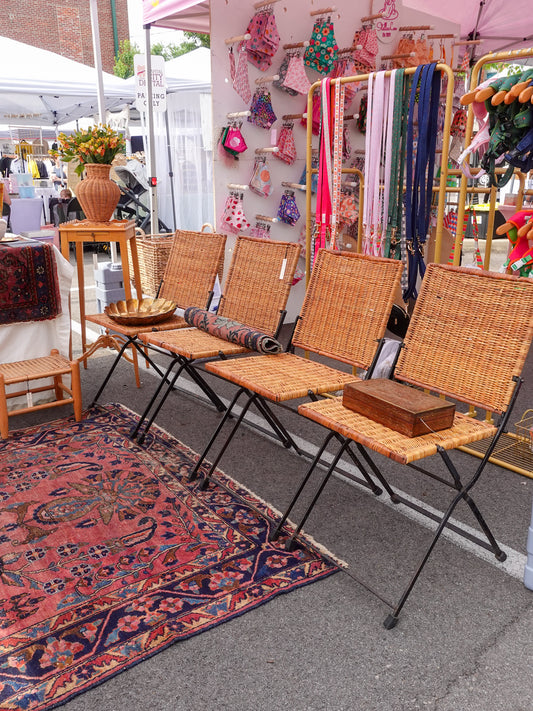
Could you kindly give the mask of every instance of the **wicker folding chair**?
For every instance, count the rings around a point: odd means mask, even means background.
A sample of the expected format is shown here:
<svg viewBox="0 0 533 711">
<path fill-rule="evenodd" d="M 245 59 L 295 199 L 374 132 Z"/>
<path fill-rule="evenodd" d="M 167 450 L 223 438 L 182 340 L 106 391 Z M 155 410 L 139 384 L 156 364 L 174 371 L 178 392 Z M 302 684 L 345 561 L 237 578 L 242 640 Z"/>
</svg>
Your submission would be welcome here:
<svg viewBox="0 0 533 711">
<path fill-rule="evenodd" d="M 217 275 L 221 275 L 223 271 L 226 235 L 214 233 L 178 230 L 175 234 L 160 289 L 159 297 L 173 301 L 182 309 L 191 306 L 208 307 L 211 300 Z M 180 329 L 188 326 L 183 317 L 175 315 L 159 324 L 146 326 L 128 326 L 119 324 L 104 313 L 85 316 L 87 320 L 106 329 L 106 335 L 100 337 L 84 355 L 87 359 L 97 348 L 111 346 L 119 351 L 91 404 L 97 402 L 125 351 L 129 347 L 135 348 L 162 377 L 162 372 L 142 347 L 139 340 L 140 334 L 148 332 Z M 205 391 L 209 398 L 213 398 L 216 406 L 223 409 L 222 405 L 212 390 L 203 380 L 197 382 Z M 124 338 L 121 346 L 109 332 L 118 333 Z M 141 383 L 137 379 L 137 387 Z"/>
<path fill-rule="evenodd" d="M 405 590 L 383 624 L 388 629 L 394 627 L 409 595 L 443 530 L 447 527 L 488 549 L 501 561 L 506 558 L 481 514 L 470 493 L 480 476 L 505 426 L 522 381 L 519 377 L 533 337 L 533 281 L 479 270 L 429 264 L 395 371 L 395 379 L 409 385 L 428 390 L 457 402 L 454 422 L 451 428 L 412 438 L 405 436 L 343 406 L 340 397 L 300 405 L 297 412 L 330 430 L 320 451 L 324 450 L 332 437 L 341 438 L 341 445 L 298 526 L 289 530 L 285 546 L 290 549 L 347 446 L 354 443 L 395 504 L 402 503 L 439 522 L 433 539 Z M 453 490 L 453 497 L 441 517 L 394 492 L 367 451 L 372 450 L 430 476 Z M 459 473 L 459 464 L 453 462 L 447 451 L 492 436 L 491 444 L 473 472 Z M 449 521 L 454 509 L 461 500 L 468 504 L 484 536 L 474 536 Z M 462 403 L 499 415 L 499 425 L 456 411 Z M 317 463 L 316 457 L 272 536 L 273 540 L 280 534 L 292 509 Z M 437 453 L 442 459 L 445 477 L 426 470 L 413 463 Z"/>
<path fill-rule="evenodd" d="M 217 312 L 219 316 L 234 320 L 256 330 L 275 337 L 279 334 L 285 315 L 285 309 L 301 249 L 298 243 L 277 241 L 244 236 L 239 236 L 236 241 L 232 259 Z M 165 375 L 131 435 L 141 443 L 183 370 L 197 380 L 201 376 L 197 366 L 193 367 L 194 361 L 249 353 L 247 349 L 238 344 L 229 342 L 198 329 L 192 328 L 182 331 L 168 331 L 159 334 L 145 333 L 140 336 L 145 344 L 165 350 L 175 355 Z M 143 431 L 140 431 L 151 411 L 151 415 Z M 171 378 L 170 375 L 175 365 L 179 366 Z M 167 385 L 166 391 L 161 395 L 166 381 Z"/>
<path fill-rule="evenodd" d="M 269 355 L 213 362 L 206 365 L 206 370 L 237 385 L 238 389 L 222 421 L 216 429 L 191 474 L 191 479 L 197 475 L 204 460 L 241 395 L 247 398 L 233 428 L 212 464 L 201 485 L 205 489 L 212 474 L 252 403 L 263 413 L 267 412 L 275 425 L 274 430 L 286 445 L 291 441 L 287 432 L 275 418 L 267 402 L 282 403 L 304 397 L 315 398 L 319 394 L 336 392 L 355 379 L 354 369 L 370 370 L 378 352 L 378 344 L 383 338 L 391 311 L 394 295 L 400 280 L 402 265 L 399 261 L 321 249 L 317 255 L 301 311 L 288 352 L 277 355 Z M 325 364 L 294 353 L 295 347 L 352 366 L 351 372 L 345 372 Z M 357 461 L 364 478 L 357 481 L 368 486 L 378 495 L 381 491 Z"/>
</svg>

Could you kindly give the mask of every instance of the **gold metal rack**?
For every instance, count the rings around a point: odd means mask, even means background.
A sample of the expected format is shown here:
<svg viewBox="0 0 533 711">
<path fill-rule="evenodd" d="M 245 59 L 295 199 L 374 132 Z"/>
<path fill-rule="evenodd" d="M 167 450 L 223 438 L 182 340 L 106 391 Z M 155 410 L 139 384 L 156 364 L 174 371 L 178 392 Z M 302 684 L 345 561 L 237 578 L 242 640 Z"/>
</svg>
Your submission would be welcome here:
<svg viewBox="0 0 533 711">
<path fill-rule="evenodd" d="M 449 172 L 448 167 L 449 143 L 453 104 L 454 76 L 452 69 L 445 63 L 437 63 L 436 68 L 448 77 L 445 101 L 445 111 L 443 131 L 443 149 L 441 155 L 439 185 L 437 191 L 437 222 L 435 238 L 435 260 L 440 262 L 444 214 L 446 199 L 446 186 Z M 312 200 L 311 181 L 312 175 L 318 171 L 312 168 L 312 121 L 307 121 L 306 185 L 306 283 L 310 279 L 311 257 Z M 362 221 L 364 198 L 364 175 L 356 168 L 342 168 L 342 174 L 354 174 L 359 175 L 358 252 L 362 251 L 363 226 Z M 349 77 L 342 77 L 331 80 L 332 91 L 336 83 L 347 84 L 366 82 L 372 74 L 368 73 Z M 307 115 L 312 116 L 313 93 L 320 88 L 321 82 L 317 81 L 311 87 L 308 93 Z M 405 74 L 415 74 L 416 67 L 405 68 Z M 385 76 L 391 76 L 391 70 L 387 70 Z"/>
</svg>

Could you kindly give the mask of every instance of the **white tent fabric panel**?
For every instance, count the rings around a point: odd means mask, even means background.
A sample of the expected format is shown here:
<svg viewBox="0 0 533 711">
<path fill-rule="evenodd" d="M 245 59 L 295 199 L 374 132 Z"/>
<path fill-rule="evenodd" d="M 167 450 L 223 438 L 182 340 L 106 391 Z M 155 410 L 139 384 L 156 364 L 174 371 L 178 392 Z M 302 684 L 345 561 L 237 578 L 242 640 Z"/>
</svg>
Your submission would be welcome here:
<svg viewBox="0 0 533 711">
<path fill-rule="evenodd" d="M 171 180 L 173 180 L 175 200 L 175 224 L 178 228 L 196 230 L 205 222 L 214 223 L 213 206 L 214 202 L 212 164 L 213 160 L 212 147 L 205 142 L 205 125 L 211 126 L 211 95 L 199 91 L 170 93 L 167 98 L 167 108 L 170 140 L 168 143 L 164 114 L 155 114 L 155 149 L 157 158 L 158 182 L 158 198 L 159 216 L 168 227 L 173 228 Z M 169 150 L 172 167 L 173 178 L 170 177 Z"/>
</svg>

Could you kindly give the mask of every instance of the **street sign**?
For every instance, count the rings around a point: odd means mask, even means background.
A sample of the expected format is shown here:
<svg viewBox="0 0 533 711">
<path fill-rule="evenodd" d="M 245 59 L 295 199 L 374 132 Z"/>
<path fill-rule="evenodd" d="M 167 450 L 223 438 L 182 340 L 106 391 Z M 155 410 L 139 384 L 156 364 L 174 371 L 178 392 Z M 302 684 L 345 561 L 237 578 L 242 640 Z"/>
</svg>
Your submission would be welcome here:
<svg viewBox="0 0 533 711">
<path fill-rule="evenodd" d="M 163 57 L 158 55 L 151 55 L 152 93 L 152 104 L 154 112 L 162 112 L 166 111 L 166 89 L 165 62 Z M 145 55 L 134 55 L 134 64 L 136 95 L 136 108 L 140 111 L 147 111 L 148 92 Z"/>
</svg>

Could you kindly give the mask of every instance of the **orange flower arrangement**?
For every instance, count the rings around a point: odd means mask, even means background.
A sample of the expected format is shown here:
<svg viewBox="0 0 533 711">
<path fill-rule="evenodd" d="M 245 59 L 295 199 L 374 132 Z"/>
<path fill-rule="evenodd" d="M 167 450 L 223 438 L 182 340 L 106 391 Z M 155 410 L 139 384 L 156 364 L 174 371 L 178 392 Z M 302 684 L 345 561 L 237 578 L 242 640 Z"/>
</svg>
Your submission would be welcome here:
<svg viewBox="0 0 533 711">
<path fill-rule="evenodd" d="M 75 171 L 81 176 L 86 163 L 111 164 L 116 155 L 125 150 L 125 137 L 118 133 L 108 125 L 94 125 L 90 130 L 81 130 L 69 135 L 62 133 L 58 134 L 58 149 L 49 151 L 53 157 L 60 157 L 63 161 L 68 162 L 76 159 L 80 162 Z"/>
</svg>

